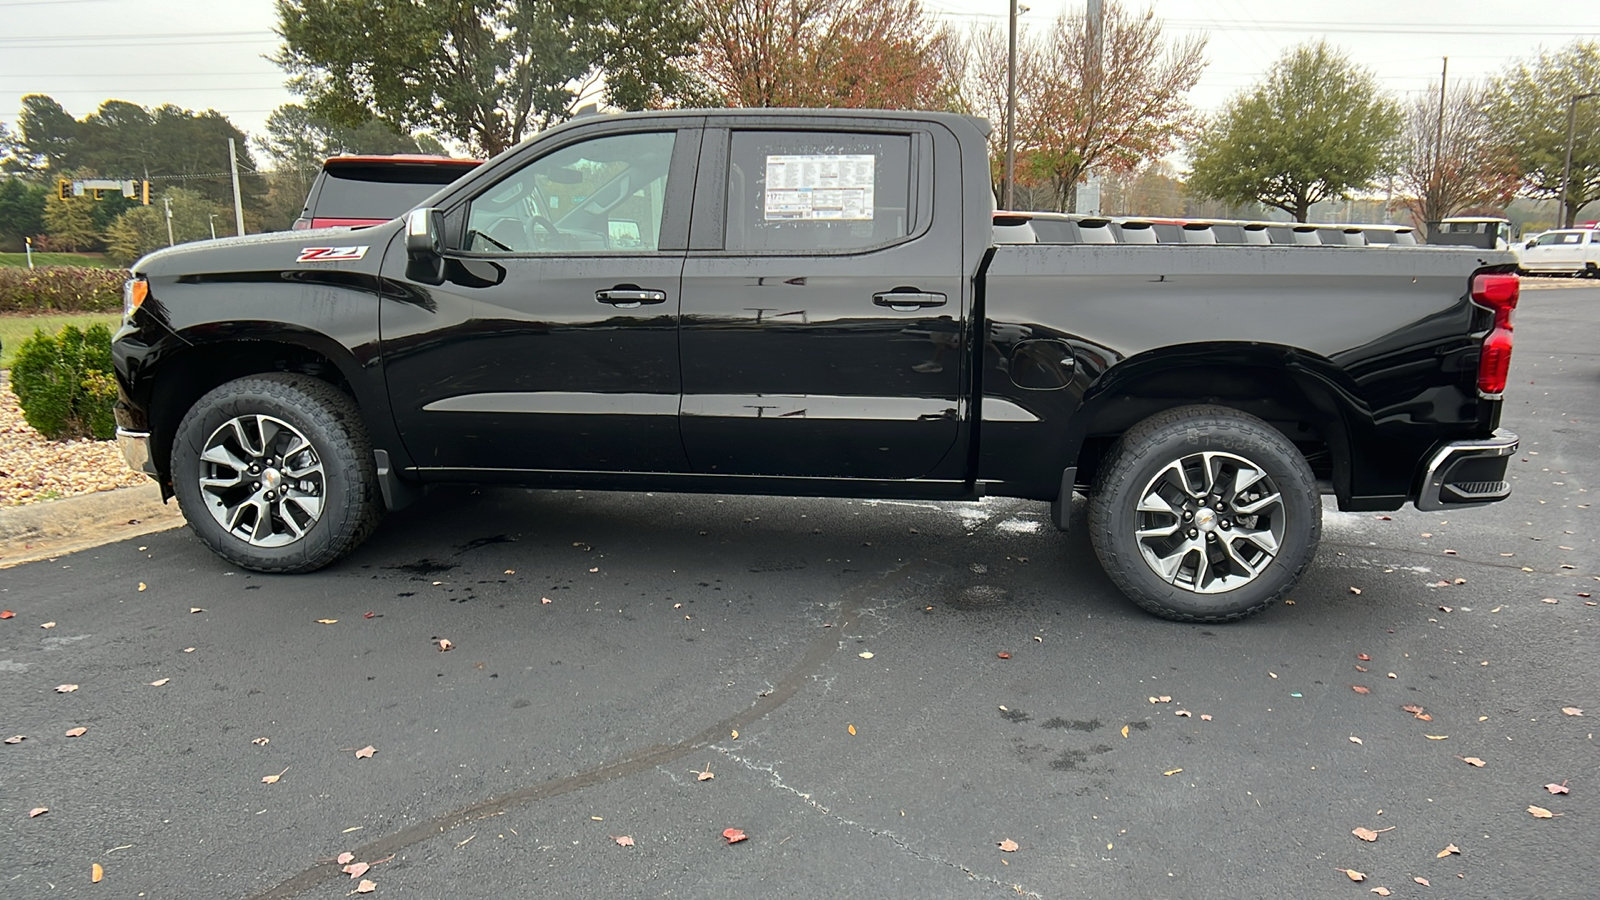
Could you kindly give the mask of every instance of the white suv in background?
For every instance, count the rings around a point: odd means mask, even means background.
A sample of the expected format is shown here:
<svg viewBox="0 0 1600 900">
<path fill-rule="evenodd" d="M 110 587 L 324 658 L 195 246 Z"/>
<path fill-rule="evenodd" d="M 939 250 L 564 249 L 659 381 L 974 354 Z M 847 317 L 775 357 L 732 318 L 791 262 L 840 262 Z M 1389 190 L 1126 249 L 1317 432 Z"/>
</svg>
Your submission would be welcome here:
<svg viewBox="0 0 1600 900">
<path fill-rule="evenodd" d="M 1554 274 L 1600 276 L 1600 229 L 1559 229 L 1546 232 L 1527 242 L 1521 251 L 1520 269 L 1529 274 Z"/>
</svg>

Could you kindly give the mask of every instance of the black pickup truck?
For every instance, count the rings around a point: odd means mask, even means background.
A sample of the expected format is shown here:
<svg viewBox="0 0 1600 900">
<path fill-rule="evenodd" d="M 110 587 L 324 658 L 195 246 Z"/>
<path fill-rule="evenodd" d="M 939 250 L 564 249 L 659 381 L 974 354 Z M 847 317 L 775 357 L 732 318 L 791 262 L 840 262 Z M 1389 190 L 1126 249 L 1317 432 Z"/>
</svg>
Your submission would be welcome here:
<svg viewBox="0 0 1600 900">
<path fill-rule="evenodd" d="M 1316 553 L 1323 492 L 1347 510 L 1440 509 L 1503 500 L 1516 436 L 1498 428 L 1519 288 L 1509 254 L 1460 248 L 1161 244 L 997 244 L 983 120 L 938 113 L 720 110 L 593 116 L 544 132 L 468 174 L 401 219 L 378 226 L 227 239 L 159 251 L 136 264 L 116 342 L 119 439 L 129 462 L 176 496 L 194 532 L 223 558 L 254 571 L 304 573 L 344 557 L 428 483 L 472 481 L 569 488 L 969 500 L 989 493 L 1052 502 L 1057 526 L 1067 528 L 1073 491 L 1088 494 L 1091 540 L 1112 580 L 1147 611 L 1182 621 L 1238 620 L 1288 592 Z"/>
</svg>

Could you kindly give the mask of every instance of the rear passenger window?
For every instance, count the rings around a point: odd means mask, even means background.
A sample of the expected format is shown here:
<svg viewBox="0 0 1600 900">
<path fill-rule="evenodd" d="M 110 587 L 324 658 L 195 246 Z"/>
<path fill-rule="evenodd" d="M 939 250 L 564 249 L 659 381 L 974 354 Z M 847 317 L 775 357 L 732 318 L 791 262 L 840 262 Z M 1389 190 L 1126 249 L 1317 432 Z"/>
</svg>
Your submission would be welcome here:
<svg viewBox="0 0 1600 900">
<path fill-rule="evenodd" d="M 731 134 L 725 242 L 726 250 L 823 252 L 858 250 L 890 244 L 911 235 L 915 217 L 911 207 L 912 147 L 911 136 L 867 133 L 746 131 Z"/>
</svg>

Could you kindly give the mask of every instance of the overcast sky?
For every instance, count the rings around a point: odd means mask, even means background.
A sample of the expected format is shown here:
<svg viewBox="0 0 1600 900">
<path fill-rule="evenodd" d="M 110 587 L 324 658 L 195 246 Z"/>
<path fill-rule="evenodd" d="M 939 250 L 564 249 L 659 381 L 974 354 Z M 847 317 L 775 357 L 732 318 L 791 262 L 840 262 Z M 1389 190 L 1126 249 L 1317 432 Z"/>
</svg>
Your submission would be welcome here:
<svg viewBox="0 0 1600 900">
<path fill-rule="evenodd" d="M 294 98 L 283 88 L 283 73 L 266 58 L 277 48 L 272 0 L 0 0 L 0 120 L 13 125 L 25 93 L 49 93 L 79 118 L 113 97 L 149 106 L 170 103 L 197 110 L 216 108 L 249 134 L 258 133 L 271 109 Z M 1486 2 L 1482 0 L 1158 0 L 1126 0 L 1131 9 L 1153 6 L 1168 28 L 1209 32 L 1208 69 L 1191 97 L 1200 108 L 1213 109 L 1254 80 L 1288 47 L 1323 35 L 1376 72 L 1385 87 L 1407 96 L 1437 81 L 1442 56 L 1450 56 L 1450 80 L 1495 74 L 1513 59 L 1564 46 L 1576 38 L 1600 39 L 1600 0 L 1542 0 L 1536 3 Z M 1005 23 L 1007 0 L 924 0 L 927 7 L 955 25 Z M 1043 27 L 1064 9 L 1082 9 L 1085 0 L 1025 0 L 1024 27 Z"/>
</svg>

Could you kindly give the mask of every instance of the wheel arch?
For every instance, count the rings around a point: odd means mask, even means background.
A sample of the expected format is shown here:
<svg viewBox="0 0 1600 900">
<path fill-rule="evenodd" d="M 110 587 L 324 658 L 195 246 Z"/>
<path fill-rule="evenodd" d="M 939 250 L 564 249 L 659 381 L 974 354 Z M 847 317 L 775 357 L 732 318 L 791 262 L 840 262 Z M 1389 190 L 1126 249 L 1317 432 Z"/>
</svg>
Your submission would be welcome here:
<svg viewBox="0 0 1600 900">
<path fill-rule="evenodd" d="M 330 384 L 353 399 L 375 446 L 393 446 L 381 439 L 389 430 L 383 416 L 388 407 L 380 389 L 374 391 L 373 380 L 349 349 L 328 336 L 310 330 L 286 328 L 278 323 L 230 323 L 227 335 L 214 335 L 195 328 L 178 334 L 186 345 L 163 355 L 147 374 L 153 385 L 147 409 L 152 440 L 152 459 L 164 482 L 170 481 L 171 448 L 177 427 L 186 412 L 207 392 L 229 381 L 248 376 L 275 373 L 301 373 Z"/>
<path fill-rule="evenodd" d="M 1078 485 L 1092 485 L 1102 459 L 1124 432 L 1155 413 L 1178 406 L 1202 403 L 1223 406 L 1254 415 L 1273 425 L 1303 452 L 1319 480 L 1329 482 L 1342 503 L 1351 491 L 1350 419 L 1355 387 L 1334 362 L 1283 344 L 1211 344 L 1164 347 L 1134 356 L 1110 368 L 1088 387 L 1068 434 L 1069 459 L 1076 460 Z"/>
</svg>

